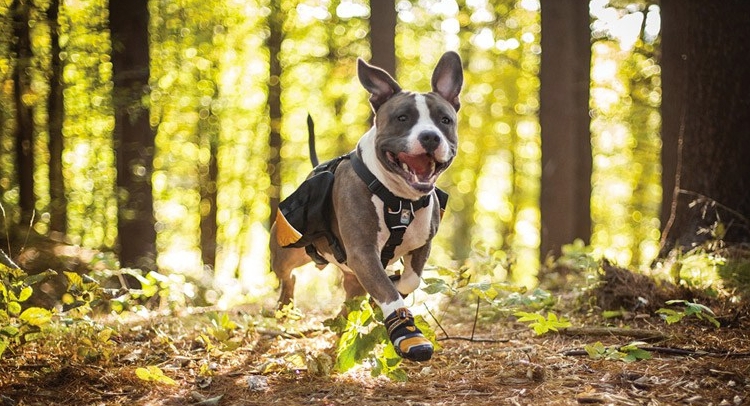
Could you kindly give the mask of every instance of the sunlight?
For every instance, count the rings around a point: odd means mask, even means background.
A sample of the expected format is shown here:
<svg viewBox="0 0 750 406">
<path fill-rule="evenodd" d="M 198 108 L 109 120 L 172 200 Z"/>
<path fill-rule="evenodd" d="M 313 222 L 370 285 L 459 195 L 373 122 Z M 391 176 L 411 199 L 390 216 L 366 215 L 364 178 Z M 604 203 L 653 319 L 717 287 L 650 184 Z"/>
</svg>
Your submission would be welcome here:
<svg viewBox="0 0 750 406">
<path fill-rule="evenodd" d="M 348 0 L 350 1 L 343 1 L 338 5 L 336 9 L 336 13 L 338 17 L 346 19 L 351 18 L 365 18 L 370 16 L 370 10 L 368 6 L 359 2 Z"/>
</svg>

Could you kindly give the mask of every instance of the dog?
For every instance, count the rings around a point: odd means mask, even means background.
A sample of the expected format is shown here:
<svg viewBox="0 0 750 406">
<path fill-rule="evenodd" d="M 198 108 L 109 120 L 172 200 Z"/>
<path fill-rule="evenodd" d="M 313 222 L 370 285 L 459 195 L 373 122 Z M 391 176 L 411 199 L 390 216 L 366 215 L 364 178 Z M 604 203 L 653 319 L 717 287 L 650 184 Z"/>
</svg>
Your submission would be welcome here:
<svg viewBox="0 0 750 406">
<path fill-rule="evenodd" d="M 343 272 L 343 285 L 347 299 L 368 294 L 382 310 L 389 337 L 399 355 L 407 360 L 426 361 L 432 357 L 433 345 L 414 324 L 414 319 L 403 299 L 417 288 L 448 197 L 434 185 L 437 179 L 453 161 L 457 152 L 457 112 L 460 106 L 459 96 L 463 83 L 462 61 L 457 53 L 450 51 L 442 55 L 432 74 L 430 93 L 420 93 L 403 90 L 387 72 L 357 59 L 357 78 L 370 95 L 369 99 L 374 115 L 373 126 L 361 138 L 351 153 L 319 165 L 296 191 L 280 204 L 270 235 L 271 267 L 280 281 L 280 307 L 293 301 L 295 279 L 292 270 L 314 260 L 319 266 L 334 262 Z M 399 275 L 388 275 L 385 268 L 399 259 L 403 260 L 403 272 Z"/>
</svg>

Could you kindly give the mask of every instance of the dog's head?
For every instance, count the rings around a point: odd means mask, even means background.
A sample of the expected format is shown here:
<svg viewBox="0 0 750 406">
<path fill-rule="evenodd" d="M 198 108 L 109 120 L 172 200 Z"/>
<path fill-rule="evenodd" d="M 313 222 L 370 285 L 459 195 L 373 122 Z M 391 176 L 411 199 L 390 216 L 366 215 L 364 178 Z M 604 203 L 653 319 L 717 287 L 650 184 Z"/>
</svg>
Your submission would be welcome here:
<svg viewBox="0 0 750 406">
<path fill-rule="evenodd" d="M 447 52 L 442 56 L 434 70 L 431 81 L 432 91 L 428 93 L 417 93 L 402 90 L 396 81 L 385 71 L 358 59 L 358 76 L 361 83 L 371 95 L 370 102 L 375 113 L 375 153 L 385 175 L 390 180 L 391 186 L 411 196 L 429 194 L 433 189 L 438 176 L 452 163 L 457 151 L 457 112 L 460 106 L 459 95 L 463 81 L 463 72 L 460 58 L 456 52 Z"/>
</svg>

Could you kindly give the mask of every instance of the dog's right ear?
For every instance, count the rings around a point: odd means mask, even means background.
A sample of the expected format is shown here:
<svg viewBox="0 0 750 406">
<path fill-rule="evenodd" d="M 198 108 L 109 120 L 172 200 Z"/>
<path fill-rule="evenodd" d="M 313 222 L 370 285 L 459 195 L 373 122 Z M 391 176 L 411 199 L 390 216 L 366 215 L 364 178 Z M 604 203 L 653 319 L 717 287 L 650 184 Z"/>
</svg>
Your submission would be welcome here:
<svg viewBox="0 0 750 406">
<path fill-rule="evenodd" d="M 384 70 L 366 63 L 360 58 L 358 58 L 357 72 L 359 80 L 363 86 L 371 95 L 369 100 L 374 111 L 377 112 L 380 106 L 384 103 L 391 97 L 402 90 L 396 81 Z"/>
</svg>

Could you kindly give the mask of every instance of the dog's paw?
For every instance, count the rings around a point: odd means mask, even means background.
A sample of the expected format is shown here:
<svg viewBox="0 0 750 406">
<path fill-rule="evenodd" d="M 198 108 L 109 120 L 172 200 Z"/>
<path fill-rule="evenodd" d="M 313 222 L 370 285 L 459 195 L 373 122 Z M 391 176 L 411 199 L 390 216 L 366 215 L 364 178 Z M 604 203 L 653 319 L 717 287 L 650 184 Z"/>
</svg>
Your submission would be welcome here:
<svg viewBox="0 0 750 406">
<path fill-rule="evenodd" d="M 394 275 L 389 275 L 389 278 L 395 286 L 397 282 L 401 279 L 401 275 L 399 274 L 392 274 Z M 408 294 L 406 294 L 399 292 L 399 293 L 402 298 L 402 299 L 406 299 L 408 296 Z"/>
<path fill-rule="evenodd" d="M 433 353 L 434 349 L 432 344 L 415 325 L 413 316 L 407 308 L 400 308 L 387 317 L 384 322 L 389 334 L 390 339 L 394 346 L 396 351 L 402 358 L 414 361 L 426 361 L 430 359 Z"/>
</svg>

